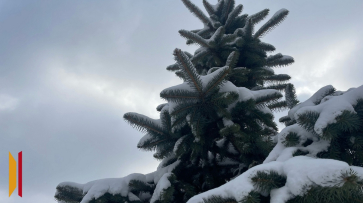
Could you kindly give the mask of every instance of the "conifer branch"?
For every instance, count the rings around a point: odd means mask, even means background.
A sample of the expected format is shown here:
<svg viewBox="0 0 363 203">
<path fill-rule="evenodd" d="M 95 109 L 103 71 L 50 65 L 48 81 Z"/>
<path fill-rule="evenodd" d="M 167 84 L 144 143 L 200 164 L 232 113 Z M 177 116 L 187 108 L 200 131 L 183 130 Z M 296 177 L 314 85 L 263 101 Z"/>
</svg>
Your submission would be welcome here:
<svg viewBox="0 0 363 203">
<path fill-rule="evenodd" d="M 274 89 L 279 91 L 283 91 L 286 87 L 287 84 L 277 84 L 275 85 L 270 85 L 263 88 L 264 89 Z"/>
<path fill-rule="evenodd" d="M 284 55 L 282 55 L 281 56 L 281 57 L 280 57 L 273 60 L 270 60 L 272 59 L 268 57 L 266 66 L 271 67 L 275 67 L 286 66 L 292 64 L 294 61 L 293 57 Z M 281 54 L 275 54 L 278 56 Z"/>
<path fill-rule="evenodd" d="M 267 22 L 255 33 L 254 38 L 258 38 L 263 36 L 265 34 L 271 30 L 275 27 L 285 19 L 289 12 L 289 11 L 285 9 L 282 9 L 280 10 L 274 14 L 271 19 Z"/>
<path fill-rule="evenodd" d="M 231 12 L 235 5 L 235 0 L 224 0 L 224 3 L 222 11 L 222 16 L 221 21 L 225 21 L 228 17 L 229 13 Z"/>
<path fill-rule="evenodd" d="M 183 103 L 185 104 L 181 104 L 175 107 L 172 112 L 171 115 L 174 116 L 178 115 L 179 114 L 184 111 L 190 110 L 192 108 L 196 106 L 196 104 L 194 103 Z"/>
<path fill-rule="evenodd" d="M 168 103 L 164 103 L 159 105 L 156 107 L 157 112 L 158 111 L 161 111 L 164 107 L 164 106 L 168 105 Z"/>
<path fill-rule="evenodd" d="M 143 142 L 147 144 L 138 145 L 138 146 L 136 147 L 141 148 L 145 150 L 145 149 L 147 150 L 154 149 L 157 145 L 158 144 L 160 143 L 169 140 L 167 138 L 159 140 L 153 142 L 147 143 L 147 140 L 146 142 Z"/>
<path fill-rule="evenodd" d="M 254 25 L 265 19 L 265 18 L 269 13 L 269 9 L 265 9 L 259 12 L 249 16 L 248 18 L 252 20 L 251 21 Z"/>
<path fill-rule="evenodd" d="M 215 32 L 212 36 L 208 41 L 211 41 L 208 43 L 210 47 L 214 47 L 216 46 L 211 46 L 210 42 L 214 42 L 216 44 L 220 42 L 225 32 L 225 28 L 222 26 L 220 26 Z"/>
<path fill-rule="evenodd" d="M 197 6 L 190 2 L 190 0 L 182 0 L 182 1 L 187 8 L 188 8 L 191 13 L 192 13 L 198 18 L 206 25 L 211 25 L 211 23 L 209 19 Z"/>
<path fill-rule="evenodd" d="M 261 42 L 259 44 L 260 49 L 267 52 L 268 51 L 275 51 L 275 47 L 272 45 L 267 43 Z"/>
<path fill-rule="evenodd" d="M 226 61 L 226 66 L 231 67 L 229 68 L 233 69 L 235 68 L 239 58 L 239 53 L 238 51 L 234 51 L 230 53 Z"/>
<path fill-rule="evenodd" d="M 288 75 L 286 74 L 277 74 L 279 75 L 275 75 L 269 76 L 263 79 L 266 81 L 271 82 L 279 81 L 277 82 L 286 81 L 287 81 L 291 79 L 292 78 Z"/>
<path fill-rule="evenodd" d="M 152 193 L 154 191 L 155 187 L 155 185 L 146 183 L 142 181 L 138 180 L 130 180 L 129 184 L 129 188 L 131 192 L 136 193 L 136 194 L 141 191 L 145 192 L 149 192 Z"/>
<path fill-rule="evenodd" d="M 298 145 L 300 143 L 300 139 L 297 133 L 295 132 L 289 132 L 285 137 L 284 141 L 282 141 L 282 145 L 283 144 L 287 147 L 292 147 Z"/>
<path fill-rule="evenodd" d="M 225 28 L 228 29 L 229 26 L 234 22 L 236 17 L 242 12 L 243 7 L 241 4 L 239 5 L 233 9 L 233 11 L 229 14 L 225 24 Z"/>
<path fill-rule="evenodd" d="M 174 54 L 175 58 L 185 75 L 185 78 L 188 83 L 192 88 L 196 89 L 199 93 L 200 94 L 202 94 L 202 83 L 193 65 L 190 61 L 190 60 L 186 58 L 184 53 L 179 49 L 175 49 Z"/>
<path fill-rule="evenodd" d="M 310 132 L 316 135 L 316 133 L 314 129 L 315 125 L 316 122 L 319 117 L 319 113 L 317 112 L 312 111 L 308 111 L 303 114 L 296 115 L 298 116 L 297 123 L 309 132 Z"/>
<path fill-rule="evenodd" d="M 193 63 L 197 63 L 199 61 L 209 53 L 209 50 L 207 49 L 203 49 L 203 50 L 195 54 L 191 60 Z"/>
<path fill-rule="evenodd" d="M 237 16 L 235 19 L 235 26 L 240 28 L 244 27 L 248 18 L 248 15 L 246 14 L 242 14 L 244 15 Z"/>
<path fill-rule="evenodd" d="M 207 198 L 203 198 L 204 203 L 239 203 L 233 198 L 223 198 L 220 196 L 216 196 L 212 195 L 211 197 Z"/>
<path fill-rule="evenodd" d="M 223 82 L 225 78 L 229 73 L 230 72 L 230 68 L 227 66 L 224 67 L 218 70 L 219 72 L 213 78 L 206 86 L 205 90 L 203 94 L 204 96 L 208 94 L 211 91 L 217 87 L 224 83 Z"/>
<path fill-rule="evenodd" d="M 195 100 L 199 98 L 199 94 L 189 91 L 181 89 L 171 90 L 165 89 L 167 90 L 163 90 L 160 94 L 160 97 L 167 100 L 167 101 L 179 103 L 180 102 L 182 102 L 186 100 Z"/>
<path fill-rule="evenodd" d="M 267 94 L 263 96 L 259 97 L 255 99 L 256 105 L 260 105 L 264 103 L 273 103 L 275 102 L 282 97 L 282 94 L 278 92 L 275 92 L 271 94 Z"/>
<path fill-rule="evenodd" d="M 215 5 L 216 9 L 216 14 L 220 14 L 221 16 L 222 10 L 223 10 L 225 1 L 223 0 L 219 0 L 221 1 L 217 1 L 219 2 Z"/>
<path fill-rule="evenodd" d="M 221 40 L 220 44 L 225 45 L 226 43 L 234 41 L 238 37 L 236 33 L 232 33 L 234 34 L 227 34 L 223 35 L 222 39 Z"/>
<path fill-rule="evenodd" d="M 193 41 L 198 44 L 204 47 L 210 47 L 210 44 L 209 46 L 208 41 L 197 34 L 186 30 L 180 30 L 179 32 L 181 36 L 182 36 Z"/>
<path fill-rule="evenodd" d="M 242 31 L 243 31 L 243 34 L 247 39 L 252 37 L 253 31 L 254 26 L 253 25 L 251 19 L 248 19 L 246 24 Z"/>
<path fill-rule="evenodd" d="M 169 71 L 175 71 L 180 70 L 179 66 L 176 62 L 175 64 L 169 65 L 166 69 Z"/>
<path fill-rule="evenodd" d="M 267 60 L 267 63 L 269 63 L 275 60 L 282 58 L 284 56 L 280 53 L 276 53 L 278 54 L 268 56 L 266 60 Z"/>
<path fill-rule="evenodd" d="M 150 131 L 155 132 L 162 135 L 164 134 L 163 129 L 161 129 L 161 126 L 156 125 L 152 119 L 146 116 L 139 114 L 130 112 L 123 115 L 124 119 L 133 127 L 143 132 L 144 131 Z"/>
<path fill-rule="evenodd" d="M 215 13 L 215 11 L 213 7 L 207 0 L 203 0 L 203 4 L 209 15 L 214 15 Z"/>
<path fill-rule="evenodd" d="M 286 183 L 286 177 L 281 175 L 274 171 L 265 172 L 263 171 L 257 171 L 256 175 L 251 178 L 252 181 L 254 185 L 257 189 L 263 193 L 267 193 L 268 194 L 271 190 L 275 188 L 279 188 L 285 185 Z"/>
<path fill-rule="evenodd" d="M 296 92 L 294 86 L 295 85 L 293 85 L 289 83 L 289 85 L 288 83 L 285 89 L 285 95 L 288 108 L 291 109 L 298 103 L 300 102 L 297 99 Z"/>
<path fill-rule="evenodd" d="M 287 105 L 286 101 L 277 101 L 279 102 L 275 102 L 268 105 L 268 108 L 275 111 L 282 111 L 287 109 L 288 108 Z"/>
<path fill-rule="evenodd" d="M 181 71 L 176 71 L 175 73 L 177 77 L 178 77 L 184 81 L 186 81 L 186 78 L 183 72 Z"/>
<path fill-rule="evenodd" d="M 160 117 L 163 129 L 166 129 L 168 133 L 169 132 L 170 134 L 171 130 L 171 125 L 172 127 L 171 121 L 171 117 L 168 110 L 165 110 L 160 113 Z"/>
<path fill-rule="evenodd" d="M 84 195 L 82 190 L 76 187 L 72 187 L 67 185 L 65 186 L 57 186 L 56 188 L 57 192 L 55 196 L 54 196 L 57 201 L 74 202 L 81 202 L 83 198 L 86 195 Z"/>
<path fill-rule="evenodd" d="M 205 28 L 203 29 L 199 29 L 198 31 L 194 30 L 194 32 L 192 31 L 194 33 L 200 36 L 205 39 L 210 37 L 211 35 L 211 30 Z M 192 40 L 190 39 L 187 39 L 186 44 L 191 45 L 189 44 L 193 44 L 196 43 Z"/>
</svg>

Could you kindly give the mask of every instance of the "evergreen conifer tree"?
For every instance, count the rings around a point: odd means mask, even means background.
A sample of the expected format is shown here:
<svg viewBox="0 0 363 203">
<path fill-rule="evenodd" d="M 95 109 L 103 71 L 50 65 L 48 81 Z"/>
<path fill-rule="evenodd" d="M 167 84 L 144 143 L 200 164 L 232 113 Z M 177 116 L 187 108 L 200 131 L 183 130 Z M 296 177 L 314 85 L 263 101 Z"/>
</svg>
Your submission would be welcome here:
<svg viewBox="0 0 363 203">
<path fill-rule="evenodd" d="M 279 92 L 287 87 L 290 76 L 282 74 L 277 76 L 271 68 L 287 65 L 293 63 L 293 58 L 279 54 L 267 56 L 267 52 L 275 51 L 274 46 L 260 41 L 261 37 L 280 23 L 287 16 L 288 11 L 284 9 L 279 11 L 258 30 L 254 33 L 254 26 L 266 17 L 270 13 L 267 9 L 250 16 L 246 14 L 240 16 L 243 6 L 239 5 L 235 6 L 235 0 L 221 0 L 215 6 L 203 0 L 209 18 L 189 0 L 182 0 L 186 7 L 204 23 L 204 29 L 194 31 L 180 30 L 179 34 L 186 38 L 188 44 L 197 44 L 201 46 L 192 54 L 175 49 L 174 56 L 176 63 L 168 67 L 167 70 L 176 71 L 177 76 L 183 79 L 183 84 L 164 89 L 159 95 L 168 102 L 157 107 L 160 112 L 160 119 L 152 119 L 136 113 L 126 113 L 123 118 L 136 128 L 147 133 L 139 142 L 138 147 L 145 150 L 155 150 L 154 157 L 162 161 L 160 168 L 172 168 L 162 177 L 147 181 L 133 179 L 128 181 L 128 194 L 119 196 L 106 193 L 100 197 L 90 197 L 86 195 L 83 200 L 103 202 L 128 201 L 134 199 L 146 202 L 185 202 L 193 196 L 223 184 L 255 165 L 261 164 L 273 147 L 272 137 L 277 133 L 277 128 L 273 120 L 272 110 L 286 108 L 288 102 L 279 100 L 283 95 Z M 68 184 L 62 185 L 57 187 L 58 192 L 56 196 L 58 200 L 79 202 L 81 195 L 77 189 Z M 162 180 L 168 183 L 161 189 Z M 69 198 L 70 194 L 76 194 L 75 199 Z"/>
<path fill-rule="evenodd" d="M 123 178 L 93 181 L 85 184 L 62 183 L 57 186 L 56 199 L 65 202 L 97 202 L 101 203 L 132 202 L 164 203 L 205 202 L 212 203 L 243 202 L 247 203 L 262 202 L 311 202 L 338 201 L 355 201 L 362 197 L 359 191 L 362 186 L 361 169 L 342 165 L 341 175 L 334 180 L 330 177 L 326 180 L 336 182 L 334 186 L 311 181 L 315 184 L 306 184 L 303 189 L 308 195 L 300 195 L 288 185 L 297 177 L 282 168 L 307 163 L 306 167 L 316 163 L 316 159 L 308 158 L 313 157 L 329 160 L 340 160 L 356 166 L 362 166 L 362 109 L 363 101 L 354 96 L 348 98 L 349 92 L 337 92 L 331 87 L 325 87 L 306 102 L 298 103 L 293 85 L 288 83 L 290 76 L 283 74 L 276 75 L 272 68 L 292 64 L 293 57 L 277 54 L 268 56 L 267 52 L 276 50 L 273 46 L 261 41 L 261 37 L 280 23 L 289 13 L 283 8 L 255 32 L 253 27 L 270 13 L 267 9 L 250 16 L 241 14 L 243 5 L 235 5 L 235 0 L 219 0 L 215 6 L 204 0 L 202 0 L 209 17 L 205 14 L 189 0 L 182 0 L 185 6 L 204 24 L 204 28 L 190 31 L 180 29 L 179 34 L 187 39 L 187 44 L 196 44 L 200 46 L 193 55 L 176 48 L 173 53 L 176 63 L 167 67 L 183 80 L 182 84 L 164 89 L 159 95 L 167 102 L 155 108 L 160 112 L 160 119 L 153 119 L 137 113 L 125 113 L 124 118 L 128 123 L 146 134 L 138 144 L 138 148 L 155 152 L 154 157 L 162 161 L 157 170 L 149 174 L 132 174 Z M 320 116 L 332 110 L 298 111 L 304 107 L 315 106 L 318 110 L 328 103 L 329 98 L 333 101 L 346 99 L 348 105 L 341 105 L 342 113 L 331 119 L 339 121 L 321 124 Z M 277 136 L 277 128 L 273 120 L 272 110 L 290 108 L 289 115 L 279 119 L 288 126 Z M 247 188 L 230 187 L 238 181 Z M 286 101 L 280 100 L 284 89 Z M 359 95 L 362 88 L 351 91 Z M 338 164 L 333 161 L 326 164 Z M 230 192 L 222 189 L 227 187 Z"/>
</svg>

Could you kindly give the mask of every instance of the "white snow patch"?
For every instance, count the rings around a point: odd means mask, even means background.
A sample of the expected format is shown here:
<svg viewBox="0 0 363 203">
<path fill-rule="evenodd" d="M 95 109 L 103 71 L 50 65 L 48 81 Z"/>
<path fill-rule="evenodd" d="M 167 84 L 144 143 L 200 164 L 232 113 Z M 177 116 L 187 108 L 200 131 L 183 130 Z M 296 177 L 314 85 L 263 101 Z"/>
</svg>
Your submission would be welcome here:
<svg viewBox="0 0 363 203">
<path fill-rule="evenodd" d="M 163 191 L 164 190 L 170 187 L 171 185 L 170 180 L 169 182 L 168 177 L 173 173 L 165 173 L 161 178 L 157 184 L 152 197 L 150 200 L 150 203 L 154 203 L 155 201 L 159 200 L 160 196 Z"/>
</svg>

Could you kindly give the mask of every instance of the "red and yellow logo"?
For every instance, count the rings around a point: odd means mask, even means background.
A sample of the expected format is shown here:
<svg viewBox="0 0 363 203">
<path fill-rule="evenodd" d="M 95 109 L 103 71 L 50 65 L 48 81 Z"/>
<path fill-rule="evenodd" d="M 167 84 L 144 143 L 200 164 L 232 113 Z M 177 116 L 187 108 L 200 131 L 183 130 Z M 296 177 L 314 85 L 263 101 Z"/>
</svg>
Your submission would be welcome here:
<svg viewBox="0 0 363 203">
<path fill-rule="evenodd" d="M 9 198 L 17 186 L 17 181 L 18 183 L 18 194 L 21 198 L 22 196 L 22 151 L 18 153 L 18 182 L 17 180 L 17 176 L 16 171 L 17 173 L 16 167 L 17 169 L 17 164 L 14 158 L 10 152 L 9 153 Z"/>
</svg>

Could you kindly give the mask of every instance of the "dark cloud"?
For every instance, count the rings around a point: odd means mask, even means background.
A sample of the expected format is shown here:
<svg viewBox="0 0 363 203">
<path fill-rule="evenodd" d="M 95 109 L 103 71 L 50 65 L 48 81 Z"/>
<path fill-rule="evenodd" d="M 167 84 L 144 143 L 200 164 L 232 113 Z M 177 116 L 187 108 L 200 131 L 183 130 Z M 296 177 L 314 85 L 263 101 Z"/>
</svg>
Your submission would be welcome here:
<svg viewBox="0 0 363 203">
<path fill-rule="evenodd" d="M 192 52 L 196 47 L 186 45 L 177 31 L 181 29 L 193 29 L 202 27 L 201 23 L 178 1 L 161 0 L 157 1 L 133 1 L 129 0 L 117 1 L 48 1 L 44 0 L 32 1 L 8 1 L 0 2 L 0 164 L 0 202 L 18 202 L 27 203 L 52 201 L 56 185 L 63 181 L 87 182 L 96 179 L 110 177 L 119 177 L 134 172 L 148 173 L 154 170 L 157 164 L 150 152 L 141 152 L 135 147 L 142 134 L 134 130 L 123 121 L 122 117 L 125 112 L 134 111 L 156 118 L 158 114 L 155 110 L 155 106 L 163 102 L 159 97 L 159 93 L 162 89 L 181 82 L 171 73 L 166 71 L 165 67 L 173 62 L 172 50 L 177 47 Z M 363 2 L 356 0 L 345 2 L 336 0 L 312 1 L 236 1 L 244 4 L 244 12 L 251 14 L 269 7 L 272 14 L 281 8 L 290 9 L 290 15 L 282 24 L 262 39 L 275 45 L 277 52 L 293 56 L 296 61 L 294 65 L 276 70 L 278 72 L 290 74 L 298 92 L 300 101 L 306 99 L 315 91 L 324 85 L 331 84 L 341 90 L 361 85 L 362 66 L 363 62 L 360 54 L 363 48 L 362 41 L 362 15 Z M 24 197 L 20 199 L 14 195 L 8 199 L 8 151 L 14 154 L 22 150 L 24 154 Z"/>
</svg>

